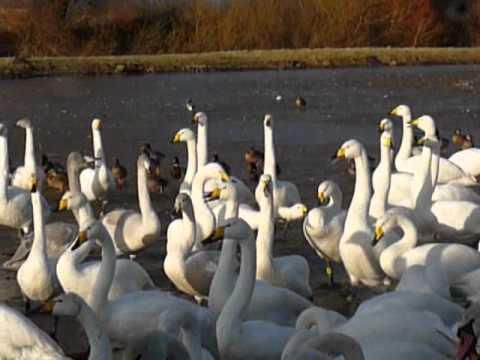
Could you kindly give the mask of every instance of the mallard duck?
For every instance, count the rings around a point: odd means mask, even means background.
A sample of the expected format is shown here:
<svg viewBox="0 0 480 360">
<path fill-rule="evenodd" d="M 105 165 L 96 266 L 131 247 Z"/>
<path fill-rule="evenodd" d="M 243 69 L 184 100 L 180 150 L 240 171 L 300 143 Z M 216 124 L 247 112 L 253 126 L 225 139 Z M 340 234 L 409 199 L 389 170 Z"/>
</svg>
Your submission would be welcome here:
<svg viewBox="0 0 480 360">
<path fill-rule="evenodd" d="M 114 158 L 114 164 L 112 167 L 112 174 L 114 178 L 117 190 L 122 190 L 125 186 L 126 185 L 127 173 L 127 169 L 122 165 L 121 164 L 118 158 Z"/>
<path fill-rule="evenodd" d="M 182 175 L 182 174 L 184 171 L 180 166 L 179 160 L 177 156 L 176 156 L 173 158 L 171 171 L 170 173 L 171 177 L 178 180 L 179 179 L 181 179 Z"/>
<path fill-rule="evenodd" d="M 302 97 L 301 96 L 297 96 L 295 100 L 295 104 L 296 108 L 301 109 L 305 108 L 306 104 L 306 100 Z"/>
</svg>

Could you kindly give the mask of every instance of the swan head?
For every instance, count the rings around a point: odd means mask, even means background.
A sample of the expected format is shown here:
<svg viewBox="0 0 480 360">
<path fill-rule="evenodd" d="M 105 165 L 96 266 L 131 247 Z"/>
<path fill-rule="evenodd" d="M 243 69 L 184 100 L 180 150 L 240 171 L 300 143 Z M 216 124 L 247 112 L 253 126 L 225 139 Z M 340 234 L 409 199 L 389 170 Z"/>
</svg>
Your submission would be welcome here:
<svg viewBox="0 0 480 360">
<path fill-rule="evenodd" d="M 100 130 L 101 128 L 101 120 L 97 118 L 96 118 L 92 121 L 91 126 L 93 130 Z"/>
<path fill-rule="evenodd" d="M 328 205 L 333 199 L 333 198 L 337 198 L 341 197 L 341 190 L 338 185 L 334 182 L 330 180 L 326 180 L 319 184 L 317 191 L 317 197 L 319 201 L 319 204 L 322 206 Z"/>
<path fill-rule="evenodd" d="M 411 116 L 411 111 L 409 106 L 405 105 L 400 105 L 396 107 L 389 113 L 389 115 L 394 116 L 402 117 L 404 119 L 409 119 Z"/>
<path fill-rule="evenodd" d="M 32 129 L 33 127 L 30 120 L 27 118 L 23 118 L 19 120 L 18 120 L 16 124 L 16 126 L 26 129 Z"/>
<path fill-rule="evenodd" d="M 262 174 L 260 177 L 258 185 L 256 191 L 260 191 L 266 196 L 264 197 L 268 197 L 272 195 L 272 179 L 270 175 L 268 174 Z"/>
<path fill-rule="evenodd" d="M 77 294 L 71 293 L 67 293 L 58 296 L 48 302 L 44 305 L 47 309 L 51 309 L 52 314 L 55 316 L 71 316 L 75 317 L 79 315 L 82 309 L 82 306 L 84 302 Z"/>
<path fill-rule="evenodd" d="M 143 168 L 144 169 L 148 172 L 150 172 L 151 168 L 151 163 L 150 159 L 147 154 L 143 153 L 141 154 L 140 154 L 137 161 L 137 165 L 139 169 Z"/>
<path fill-rule="evenodd" d="M 386 118 L 383 118 L 379 123 L 379 128 L 378 126 L 379 132 L 385 132 L 383 131 L 392 132 L 393 130 L 393 123 L 390 119 Z"/>
<path fill-rule="evenodd" d="M 6 138 L 7 134 L 7 128 L 5 124 L 1 123 L 0 124 L 0 136 L 5 136 Z"/>
<path fill-rule="evenodd" d="M 264 127 L 267 127 L 272 128 L 273 126 L 273 118 L 271 114 L 266 114 L 264 117 Z"/>
<path fill-rule="evenodd" d="M 230 181 L 231 181 L 231 177 L 229 176 L 221 165 L 217 163 L 208 163 L 200 169 L 197 173 L 195 177 L 199 176 L 199 178 L 203 177 L 206 179 L 211 178 L 216 179 L 222 182 L 226 183 Z"/>
<path fill-rule="evenodd" d="M 399 212 L 394 208 L 392 208 L 376 221 L 375 226 L 375 236 L 374 243 L 378 242 L 382 238 L 387 234 L 394 230 L 399 224 L 403 224 L 407 223 L 412 224 L 411 220 L 407 217 Z"/>
<path fill-rule="evenodd" d="M 308 213 L 308 209 L 305 204 L 299 203 L 290 207 L 291 217 L 293 219 L 303 219 Z"/>
<path fill-rule="evenodd" d="M 184 211 L 190 214 L 190 209 L 192 214 L 193 212 L 192 202 L 189 195 L 184 193 L 179 193 L 176 198 L 175 201 L 174 206 L 175 212 L 179 214 L 183 211 Z"/>
<path fill-rule="evenodd" d="M 423 131 L 424 132 L 426 137 L 435 137 L 436 135 L 436 128 L 434 120 L 431 116 L 427 115 L 424 115 L 420 117 L 411 121 L 410 122 L 411 125 L 416 127 Z"/>
<path fill-rule="evenodd" d="M 203 244 L 206 244 L 214 242 L 225 239 L 235 240 L 237 241 L 254 240 L 253 235 L 253 231 L 247 223 L 243 219 L 239 218 L 232 218 L 227 220 L 223 226 L 216 228 L 212 235 L 202 241 Z"/>
<path fill-rule="evenodd" d="M 74 210 L 78 209 L 87 204 L 88 201 L 83 193 L 79 192 L 66 191 L 62 196 L 58 204 L 57 209 L 59 211 L 70 210 Z"/>
<path fill-rule="evenodd" d="M 388 132 L 384 131 L 381 135 L 380 140 L 382 146 L 387 148 L 389 149 L 393 149 L 394 147 L 392 135 Z"/>
<path fill-rule="evenodd" d="M 69 168 L 73 167 L 79 170 L 80 170 L 84 169 L 88 167 L 90 162 L 88 158 L 86 159 L 78 152 L 72 152 L 68 155 L 67 160 L 67 168 Z"/>
<path fill-rule="evenodd" d="M 206 114 L 202 112 L 197 112 L 194 116 L 191 123 L 196 124 L 201 126 L 205 126 L 206 125 L 208 120 Z"/>
<path fill-rule="evenodd" d="M 185 142 L 191 140 L 195 140 L 195 136 L 194 132 L 190 129 L 189 128 L 185 128 L 180 130 L 179 130 L 173 137 L 171 142 L 175 144 L 182 142 Z"/>
<path fill-rule="evenodd" d="M 354 140 L 349 140 L 344 143 L 338 150 L 336 154 L 336 158 L 339 159 L 353 159 L 360 156 L 364 151 L 363 146 L 359 141 L 352 139 Z"/>
</svg>

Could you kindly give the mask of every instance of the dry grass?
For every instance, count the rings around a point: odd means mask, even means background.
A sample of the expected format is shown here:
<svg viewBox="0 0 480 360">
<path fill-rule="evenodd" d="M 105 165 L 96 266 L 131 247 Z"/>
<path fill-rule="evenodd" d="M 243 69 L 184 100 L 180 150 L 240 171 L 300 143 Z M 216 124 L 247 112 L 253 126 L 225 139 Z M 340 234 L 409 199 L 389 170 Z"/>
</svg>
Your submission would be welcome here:
<svg viewBox="0 0 480 360">
<path fill-rule="evenodd" d="M 231 50 L 302 48 L 390 46 L 401 47 L 442 46 L 472 46 L 480 44 L 480 6 L 476 3 L 470 20 L 461 24 L 449 24 L 430 7 L 430 0 L 407 1 L 403 0 L 261 0 L 230 0 L 229 5 L 221 8 L 212 6 L 210 0 L 195 0 L 183 7 L 162 9 L 136 20 L 122 21 L 117 17 L 116 23 L 96 23 L 86 29 L 72 28 L 64 19 L 65 0 L 51 0 L 51 6 L 30 8 L 30 15 L 16 33 L 16 52 L 28 56 L 53 56 L 64 55 L 77 56 L 139 54 L 186 53 Z"/>
</svg>

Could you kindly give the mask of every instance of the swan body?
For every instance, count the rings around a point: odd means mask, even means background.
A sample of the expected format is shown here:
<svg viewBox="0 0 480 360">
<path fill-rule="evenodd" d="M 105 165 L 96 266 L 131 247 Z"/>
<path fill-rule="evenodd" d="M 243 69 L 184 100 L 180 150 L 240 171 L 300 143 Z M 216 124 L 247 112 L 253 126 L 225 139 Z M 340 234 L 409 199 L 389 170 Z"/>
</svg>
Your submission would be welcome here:
<svg viewBox="0 0 480 360">
<path fill-rule="evenodd" d="M 110 236 L 101 223 L 95 222 L 88 228 L 95 228 L 98 235 L 95 239 L 78 244 L 84 240 L 77 240 L 60 258 L 57 264 L 57 272 L 59 281 L 64 291 L 75 293 L 81 297 L 91 306 L 96 310 L 95 306 L 92 306 L 93 290 L 97 279 L 104 270 L 113 268 L 111 284 L 108 294 L 108 300 L 112 301 L 127 293 L 154 288 L 153 282 L 147 273 L 140 265 L 133 261 L 125 259 L 116 259 L 113 245 Z M 100 240 L 102 247 L 102 261 L 84 261 L 95 245 L 94 240 Z M 85 236 L 84 231 L 80 233 L 80 237 Z"/>
<path fill-rule="evenodd" d="M 274 286 L 287 288 L 307 298 L 312 298 L 312 290 L 309 284 L 310 270 L 308 263 L 304 257 L 297 255 L 286 256 L 274 258 L 273 253 L 274 229 L 274 219 L 272 194 L 273 186 L 271 177 L 265 174 L 261 176 L 258 188 L 260 194 L 260 223 L 257 236 L 256 245 L 257 262 L 256 279 L 267 281 Z M 304 214 L 306 214 L 306 208 L 304 208 Z"/>
<path fill-rule="evenodd" d="M 279 208 L 284 207 L 290 207 L 301 202 L 300 194 L 297 188 L 293 183 L 286 181 L 281 181 L 277 179 L 276 168 L 276 163 L 273 132 L 273 118 L 270 114 L 266 114 L 264 120 L 264 151 L 265 155 L 264 162 L 264 174 L 270 175 L 272 179 L 273 189 L 273 198 L 275 215 L 276 219 L 279 215 Z M 255 198 L 258 204 L 259 203 L 259 199 L 256 194 Z"/>
<path fill-rule="evenodd" d="M 377 260 L 371 244 L 373 233 L 368 224 L 368 208 L 371 195 L 370 180 L 367 155 L 362 145 L 357 140 L 349 140 L 343 144 L 337 152 L 337 158 L 341 158 L 354 159 L 356 170 L 355 191 L 346 217 L 344 231 L 339 244 L 339 253 L 350 279 L 351 285 L 356 285 L 361 282 L 368 286 L 374 286 L 380 284 L 385 280 L 385 276 Z"/>
<path fill-rule="evenodd" d="M 446 276 L 448 283 L 452 283 L 456 279 L 462 275 L 479 267 L 480 265 L 480 254 L 476 250 L 461 244 L 427 244 L 416 247 L 417 237 L 417 232 L 414 223 L 406 217 L 400 214 L 388 214 L 377 221 L 375 233 L 377 241 L 386 233 L 390 231 L 397 226 L 400 226 L 404 234 L 401 240 L 385 249 L 380 256 L 380 263 L 383 270 L 390 277 L 396 279 L 400 279 L 406 269 L 414 265 L 431 265 L 440 264 Z"/>
<path fill-rule="evenodd" d="M 95 164 L 95 169 L 87 168 L 80 173 L 80 180 L 81 190 L 86 196 L 89 201 L 100 200 L 105 200 L 109 192 L 115 190 L 115 182 L 111 171 L 107 166 L 103 146 L 101 134 L 101 121 L 98 119 L 94 119 L 91 125 L 92 129 L 93 145 Z"/>
<path fill-rule="evenodd" d="M 159 240 L 161 235 L 161 226 L 160 221 L 156 212 L 152 205 L 147 186 L 147 173 L 150 167 L 150 162 L 148 158 L 145 154 L 141 154 L 137 161 L 137 176 L 138 196 L 140 213 L 130 210 L 122 209 L 118 209 L 106 214 L 102 220 L 103 224 L 109 233 L 114 242 L 117 254 L 127 254 L 136 252 Z"/>
<path fill-rule="evenodd" d="M 42 190 L 45 178 L 45 174 L 42 167 L 36 165 L 33 127 L 29 119 L 22 119 L 17 122 L 17 126 L 24 128 L 26 133 L 25 150 L 24 165 L 17 168 L 12 175 L 11 185 L 29 191 L 31 178 L 34 177 L 37 179 L 37 188 Z"/>
<path fill-rule="evenodd" d="M 201 249 L 197 251 L 193 251 L 196 239 L 196 225 L 195 216 L 191 199 L 186 193 L 180 193 L 175 200 L 175 210 L 182 213 L 182 218 L 171 222 L 167 230 L 167 253 L 164 262 L 164 270 L 166 274 L 179 290 L 187 294 L 199 297 L 207 297 L 209 291 L 210 285 L 216 270 L 219 257 L 219 251 Z"/>
<path fill-rule="evenodd" d="M 470 148 L 463 150 L 459 151 L 450 156 L 448 160 L 455 164 L 459 167 L 467 174 L 475 177 L 480 176 L 480 148 Z"/>
<path fill-rule="evenodd" d="M 246 223 L 239 219 L 234 219 L 226 225 L 229 225 L 224 234 L 226 242 L 239 242 L 241 249 L 241 263 L 240 272 L 233 292 L 223 307 L 216 324 L 216 330 L 219 353 L 222 358 L 235 359 L 279 359 L 283 349 L 289 339 L 295 332 L 294 328 L 280 326 L 264 321 L 243 321 L 254 291 L 256 266 L 255 262 L 255 247 L 253 233 Z"/>
<path fill-rule="evenodd" d="M 61 348 L 44 332 L 39 328 L 30 320 L 15 310 L 3 304 L 0 304 L 0 323 L 9 325 L 0 327 L 0 358 L 6 360 L 29 360 L 33 359 L 46 360 L 59 360 L 68 359 Z"/>
</svg>

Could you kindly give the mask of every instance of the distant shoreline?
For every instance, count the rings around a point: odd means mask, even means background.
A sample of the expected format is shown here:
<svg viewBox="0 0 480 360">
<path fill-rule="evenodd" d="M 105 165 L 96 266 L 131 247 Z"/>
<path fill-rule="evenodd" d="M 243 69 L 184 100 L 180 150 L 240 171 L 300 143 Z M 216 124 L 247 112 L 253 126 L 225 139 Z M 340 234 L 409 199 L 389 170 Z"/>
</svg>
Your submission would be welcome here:
<svg viewBox="0 0 480 360">
<path fill-rule="evenodd" d="M 17 78 L 73 74 L 84 75 L 133 74 L 184 72 L 233 71 L 258 70 L 278 70 L 357 67 L 433 65 L 480 64 L 480 48 L 352 48 L 336 49 L 327 48 L 323 49 L 295 49 L 232 51 L 184 54 L 109 56 L 89 57 L 48 57 L 21 59 L 7 58 L 0 58 L 0 78 Z"/>
</svg>

